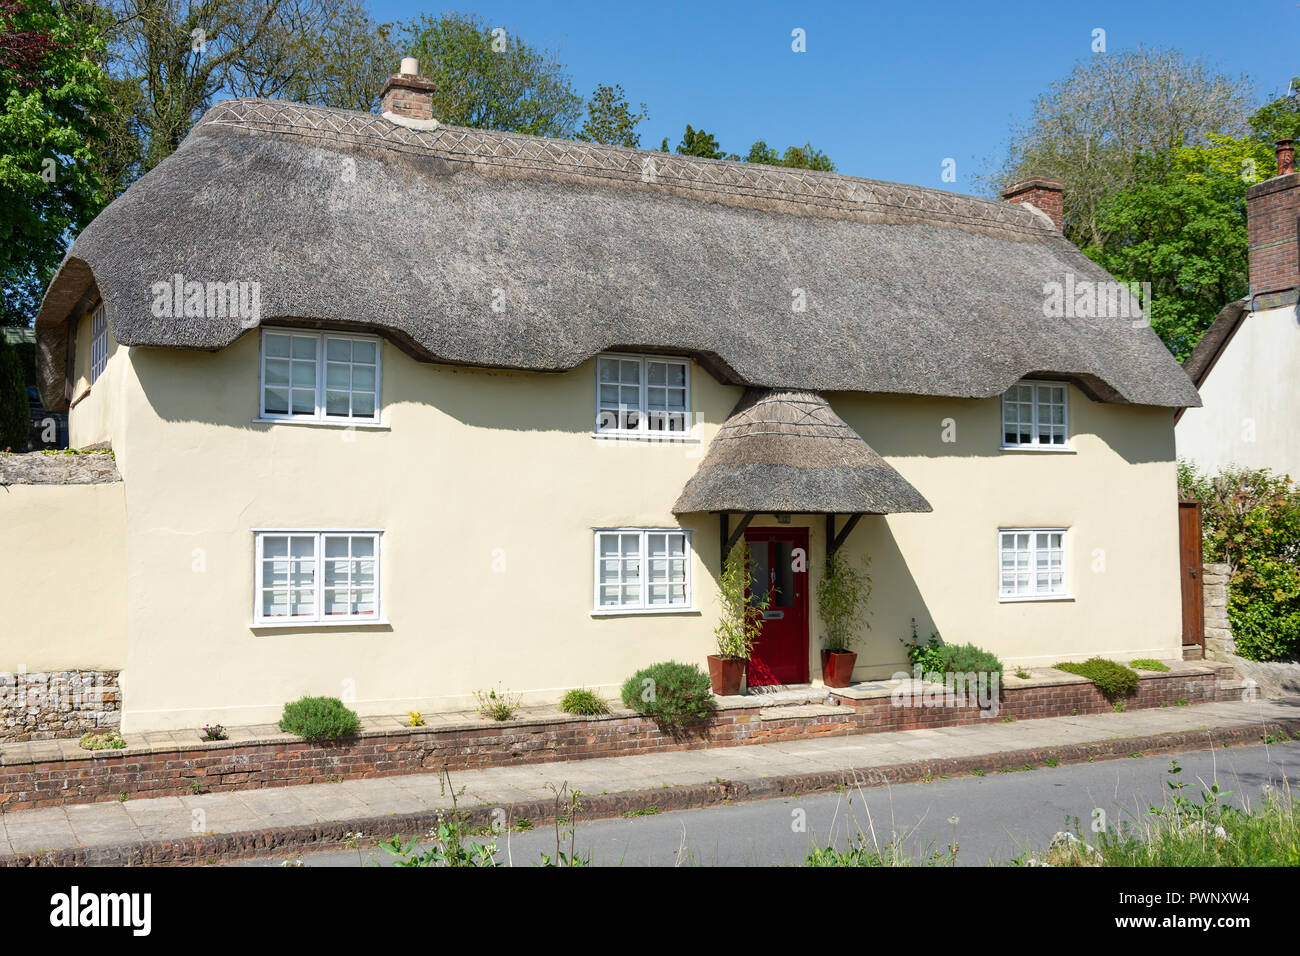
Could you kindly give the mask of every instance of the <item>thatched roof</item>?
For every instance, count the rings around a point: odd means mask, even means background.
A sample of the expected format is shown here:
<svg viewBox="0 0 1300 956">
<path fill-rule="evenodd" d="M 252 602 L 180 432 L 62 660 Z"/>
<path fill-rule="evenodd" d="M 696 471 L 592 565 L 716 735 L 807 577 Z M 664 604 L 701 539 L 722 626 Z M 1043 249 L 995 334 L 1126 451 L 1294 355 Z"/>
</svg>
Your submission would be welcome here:
<svg viewBox="0 0 1300 956">
<path fill-rule="evenodd" d="M 672 509 L 674 513 L 713 512 L 867 513 L 930 512 L 932 508 L 925 498 L 882 458 L 814 391 L 748 389 L 710 444 L 708 452 Z"/>
<path fill-rule="evenodd" d="M 187 282 L 259 282 L 262 319 L 378 330 L 420 360 L 548 371 L 571 369 L 603 349 L 622 348 L 693 355 L 725 383 L 771 387 L 991 397 L 1031 372 L 1072 378 L 1098 400 L 1172 406 L 1197 405 L 1196 392 L 1151 330 L 1117 319 L 1044 318 L 1044 282 L 1109 278 L 1030 207 L 844 176 L 452 127 L 416 131 L 372 114 L 245 98 L 213 106 L 174 154 L 132 186 L 81 233 L 52 284 L 38 319 L 46 403 L 54 409 L 66 395 L 60 325 L 93 284 L 103 296 L 112 333 L 124 345 L 219 349 L 247 332 L 237 317 L 166 318 L 153 315 L 151 286 L 179 272 Z"/>
</svg>

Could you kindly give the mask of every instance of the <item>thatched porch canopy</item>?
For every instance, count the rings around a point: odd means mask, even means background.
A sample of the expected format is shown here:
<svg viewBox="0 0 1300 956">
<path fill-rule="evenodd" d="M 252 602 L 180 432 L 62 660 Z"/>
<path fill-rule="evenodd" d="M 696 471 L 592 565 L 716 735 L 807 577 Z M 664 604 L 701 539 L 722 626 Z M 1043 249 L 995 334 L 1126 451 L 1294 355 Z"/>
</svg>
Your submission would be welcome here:
<svg viewBox="0 0 1300 956">
<path fill-rule="evenodd" d="M 700 466 L 673 507 L 674 514 L 705 512 L 867 514 L 932 511 L 926 499 L 840 418 L 818 392 L 807 391 L 748 388 L 712 442 Z"/>
</svg>

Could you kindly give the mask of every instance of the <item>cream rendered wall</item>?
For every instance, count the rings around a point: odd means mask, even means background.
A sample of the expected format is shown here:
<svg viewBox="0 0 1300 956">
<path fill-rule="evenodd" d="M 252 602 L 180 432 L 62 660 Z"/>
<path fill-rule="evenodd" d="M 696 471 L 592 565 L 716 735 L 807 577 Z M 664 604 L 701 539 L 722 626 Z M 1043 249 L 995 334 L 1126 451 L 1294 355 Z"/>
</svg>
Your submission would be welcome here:
<svg viewBox="0 0 1300 956">
<path fill-rule="evenodd" d="M 124 547 L 126 528 L 123 483 L 85 485 L 9 485 L 0 495 L 0 606 L 5 607 L 5 620 L 0 626 L 0 672 L 85 669 L 92 670 L 120 670 L 126 662 L 127 643 L 126 561 Z"/>
<path fill-rule="evenodd" d="M 1296 423 L 1300 412 L 1300 322 L 1295 305 L 1250 314 L 1246 317 L 1199 389 L 1204 407 L 1187 409 L 1175 427 L 1178 456 L 1192 460 L 1204 471 L 1214 473 L 1231 464 L 1256 468 L 1267 467 L 1300 480 L 1300 429 Z"/>
<path fill-rule="evenodd" d="M 702 663 L 711 649 L 719 549 L 716 515 L 690 516 L 680 524 L 693 532 L 694 614 L 592 616 L 593 528 L 678 526 L 670 507 L 741 392 L 693 368 L 692 399 L 702 443 L 613 442 L 592 437 L 594 363 L 554 376 L 418 364 L 388 342 L 383 349 L 383 430 L 257 423 L 258 335 L 254 332 L 216 354 L 131 348 L 122 388 L 130 457 L 143 463 L 127 480 L 130 648 L 124 678 L 124 730 L 275 721 L 285 701 L 307 693 L 345 696 L 363 715 L 465 708 L 475 689 L 501 684 L 534 700 L 554 699 L 566 688 L 584 684 L 611 693 L 636 667 L 668 657 Z M 972 640 L 1013 659 L 1046 662 L 1103 651 L 1118 656 L 1177 656 L 1179 645 L 1172 433 L 1168 412 L 1094 405 L 1071 390 L 1078 455 L 998 452 L 998 401 L 950 401 L 835 395 L 834 407 L 935 504 L 934 515 L 864 518 L 846 547 L 875 554 L 874 628 L 862 649 L 862 677 L 891 673 L 905 660 L 900 643 L 910 617 L 939 626 L 948 640 Z M 386 626 L 252 629 L 254 528 L 383 529 L 381 585 Z M 1020 523 L 1069 525 L 1075 603 L 999 605 L 996 600 L 996 529 Z M 824 557 L 823 518 L 793 518 L 811 527 L 813 567 Z M 959 443 L 939 443 L 940 421 L 957 419 Z M 1107 571 L 1088 571 L 1092 548 L 1106 549 Z M 810 657 L 818 674 L 815 599 Z"/>
</svg>

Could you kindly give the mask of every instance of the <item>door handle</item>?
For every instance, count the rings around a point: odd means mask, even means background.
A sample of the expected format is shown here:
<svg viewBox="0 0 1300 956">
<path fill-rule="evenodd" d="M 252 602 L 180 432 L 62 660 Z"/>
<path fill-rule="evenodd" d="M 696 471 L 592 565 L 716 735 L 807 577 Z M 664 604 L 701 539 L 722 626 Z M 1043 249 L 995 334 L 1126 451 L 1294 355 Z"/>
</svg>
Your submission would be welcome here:
<svg viewBox="0 0 1300 956">
<path fill-rule="evenodd" d="M 1189 567 L 1188 570 L 1189 575 L 1195 577 L 1199 573 L 1195 567 Z"/>
</svg>

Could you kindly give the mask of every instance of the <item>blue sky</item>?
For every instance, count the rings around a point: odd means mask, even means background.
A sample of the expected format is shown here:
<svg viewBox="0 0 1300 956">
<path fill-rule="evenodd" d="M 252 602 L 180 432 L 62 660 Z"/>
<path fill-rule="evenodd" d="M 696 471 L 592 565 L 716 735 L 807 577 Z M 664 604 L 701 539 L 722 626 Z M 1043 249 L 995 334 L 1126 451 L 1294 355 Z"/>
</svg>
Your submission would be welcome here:
<svg viewBox="0 0 1300 956">
<path fill-rule="evenodd" d="M 723 149 L 743 154 L 757 138 L 779 148 L 808 140 L 831 156 L 842 173 L 974 193 L 973 176 L 1000 154 L 1013 121 L 1026 118 L 1033 98 L 1091 53 L 1094 28 L 1104 28 L 1109 51 L 1145 46 L 1172 47 L 1207 59 L 1223 72 L 1249 75 L 1260 98 L 1284 92 L 1291 77 L 1300 73 L 1300 4 L 1293 0 L 1074 2 L 950 2 L 946 0 L 808 4 L 764 2 L 713 3 L 510 0 L 439 7 L 392 0 L 368 0 L 373 14 L 381 20 L 405 19 L 419 12 L 472 11 L 535 45 L 556 49 L 584 96 L 599 83 L 621 83 L 634 103 L 645 100 L 651 118 L 642 128 L 642 146 L 655 147 L 665 135 L 675 147 L 687 122 L 715 134 Z M 791 52 L 791 31 L 806 30 L 806 53 Z M 956 160 L 956 183 L 940 181 L 943 159 Z"/>
</svg>

